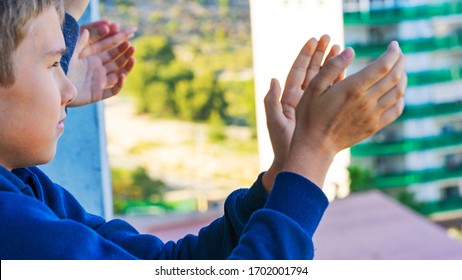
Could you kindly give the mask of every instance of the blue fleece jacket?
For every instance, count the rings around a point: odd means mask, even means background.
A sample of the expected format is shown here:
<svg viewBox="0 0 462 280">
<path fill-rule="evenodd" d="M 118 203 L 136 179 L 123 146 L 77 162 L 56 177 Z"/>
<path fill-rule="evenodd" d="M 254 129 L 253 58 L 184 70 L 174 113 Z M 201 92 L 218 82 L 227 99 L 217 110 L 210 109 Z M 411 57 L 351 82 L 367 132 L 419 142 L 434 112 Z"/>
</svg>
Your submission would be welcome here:
<svg viewBox="0 0 462 280">
<path fill-rule="evenodd" d="M 21 169 L 10 171 L 0 166 L 0 259 L 199 259 L 312 259 L 314 253 L 312 236 L 328 204 L 326 197 L 318 187 L 305 178 L 295 174 L 286 172 L 278 175 L 272 192 L 268 196 L 262 186 L 261 175 L 250 189 L 241 189 L 233 192 L 225 202 L 224 216 L 216 220 L 199 232 L 198 236 L 188 235 L 176 242 L 163 242 L 153 235 L 141 234 L 127 222 L 118 219 L 106 221 L 101 217 L 87 213 L 71 194 L 60 186 L 54 183 L 36 167 Z"/>
</svg>

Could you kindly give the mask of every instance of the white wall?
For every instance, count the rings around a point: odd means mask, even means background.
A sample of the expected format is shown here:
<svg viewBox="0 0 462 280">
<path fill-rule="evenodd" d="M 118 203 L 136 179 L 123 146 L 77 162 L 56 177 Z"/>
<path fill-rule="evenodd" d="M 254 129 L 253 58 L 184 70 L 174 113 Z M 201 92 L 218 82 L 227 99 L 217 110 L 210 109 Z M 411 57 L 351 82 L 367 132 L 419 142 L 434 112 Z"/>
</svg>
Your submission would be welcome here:
<svg viewBox="0 0 462 280">
<path fill-rule="evenodd" d="M 342 0 L 317 1 L 285 0 L 250 0 L 254 66 L 257 113 L 257 124 L 261 170 L 266 170 L 272 162 L 273 154 L 266 126 L 266 121 L 263 102 L 264 97 L 268 91 L 271 78 L 278 78 L 283 89 L 286 76 L 294 60 L 307 40 L 312 37 L 319 37 L 324 34 L 329 34 L 332 38 L 332 42 L 344 46 Z M 343 197 L 348 191 L 348 175 L 345 168 L 349 163 L 349 151 L 343 151 L 336 159 L 329 172 L 324 189 L 327 195 L 332 199 L 337 185 Z"/>
</svg>

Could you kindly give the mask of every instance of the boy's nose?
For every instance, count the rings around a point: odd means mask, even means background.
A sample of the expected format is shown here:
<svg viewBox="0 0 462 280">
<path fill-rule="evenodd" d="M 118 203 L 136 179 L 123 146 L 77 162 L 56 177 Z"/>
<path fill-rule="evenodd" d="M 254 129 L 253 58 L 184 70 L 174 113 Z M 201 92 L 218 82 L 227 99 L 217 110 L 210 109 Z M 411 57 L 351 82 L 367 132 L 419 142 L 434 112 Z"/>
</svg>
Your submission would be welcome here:
<svg viewBox="0 0 462 280">
<path fill-rule="evenodd" d="M 71 83 L 69 79 L 65 76 L 64 77 L 64 82 L 63 87 L 61 91 L 62 101 L 62 105 L 67 105 L 76 97 L 77 93 L 77 91 L 73 83 Z"/>
</svg>

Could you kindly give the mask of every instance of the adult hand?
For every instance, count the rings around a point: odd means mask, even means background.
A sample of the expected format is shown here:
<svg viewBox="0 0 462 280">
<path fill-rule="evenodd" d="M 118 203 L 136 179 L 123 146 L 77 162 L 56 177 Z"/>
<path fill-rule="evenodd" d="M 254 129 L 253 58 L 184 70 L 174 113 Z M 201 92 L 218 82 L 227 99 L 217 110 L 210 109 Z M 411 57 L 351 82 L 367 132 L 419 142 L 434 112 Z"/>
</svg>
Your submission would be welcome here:
<svg viewBox="0 0 462 280">
<path fill-rule="evenodd" d="M 271 191 L 274 181 L 275 176 L 281 171 L 286 161 L 296 122 L 295 110 L 304 92 L 304 89 L 308 87 L 311 81 L 317 74 L 321 68 L 323 59 L 331 38 L 327 35 L 323 35 L 318 42 L 315 38 L 311 38 L 304 46 L 295 60 L 287 77 L 284 90 L 281 99 L 281 89 L 278 80 L 272 78 L 270 89 L 264 100 L 267 120 L 267 125 L 274 154 L 274 159 L 272 165 L 264 175 L 262 179 L 264 187 L 268 193 Z M 327 56 L 326 61 L 339 53 L 340 48 L 338 45 L 334 45 Z M 342 79 L 341 74 L 337 79 Z"/>
<path fill-rule="evenodd" d="M 326 173 L 336 153 L 357 143 L 373 134 L 393 121 L 402 113 L 404 106 L 404 93 L 407 83 L 407 77 L 405 71 L 405 59 L 399 47 L 397 42 L 392 42 L 382 56 L 358 72 L 337 83 L 333 84 L 337 77 L 351 62 L 354 56 L 354 51 L 350 48 L 345 49 L 341 54 L 327 61 L 318 74 L 311 82 L 300 101 L 296 111 L 297 123 L 284 170 L 300 174 L 322 187 Z"/>
<path fill-rule="evenodd" d="M 135 49 L 128 40 L 133 35 L 136 30 L 132 28 L 126 30 L 120 31 L 118 25 L 109 23 L 106 19 L 97 22 L 82 26 L 82 31 L 69 67 L 68 77 L 73 82 L 77 89 L 78 95 L 69 105 L 71 107 L 81 106 L 108 98 L 119 93 L 123 86 L 126 77 L 130 72 L 134 65 L 135 61 L 133 57 Z"/>
</svg>

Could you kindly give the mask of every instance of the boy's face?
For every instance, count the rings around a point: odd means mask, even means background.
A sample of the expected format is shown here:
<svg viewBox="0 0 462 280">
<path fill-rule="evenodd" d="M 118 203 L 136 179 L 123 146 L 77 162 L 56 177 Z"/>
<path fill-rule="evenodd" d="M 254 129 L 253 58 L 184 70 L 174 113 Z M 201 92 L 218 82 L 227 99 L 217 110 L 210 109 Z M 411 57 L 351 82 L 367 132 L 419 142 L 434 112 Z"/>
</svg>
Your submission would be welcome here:
<svg viewBox="0 0 462 280">
<path fill-rule="evenodd" d="M 55 156 L 57 140 L 64 131 L 65 106 L 76 96 L 76 91 L 73 85 L 68 80 L 60 66 L 60 57 L 65 49 L 65 45 L 56 10 L 50 7 L 37 17 L 29 21 L 27 35 L 14 53 L 15 75 L 15 83 L 12 87 L 6 88 L 0 87 L 0 164 L 8 169 L 31 166 L 49 162 Z"/>
</svg>

